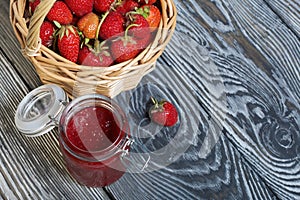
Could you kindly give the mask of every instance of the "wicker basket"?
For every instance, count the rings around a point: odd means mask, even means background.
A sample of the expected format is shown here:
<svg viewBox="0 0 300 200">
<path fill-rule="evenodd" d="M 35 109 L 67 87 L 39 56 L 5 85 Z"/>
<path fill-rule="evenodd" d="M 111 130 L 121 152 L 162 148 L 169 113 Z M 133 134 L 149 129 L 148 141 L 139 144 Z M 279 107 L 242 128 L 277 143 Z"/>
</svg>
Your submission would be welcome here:
<svg viewBox="0 0 300 200">
<path fill-rule="evenodd" d="M 41 44 L 39 36 L 39 30 L 48 12 L 56 0 L 42 0 L 32 16 L 29 17 L 26 4 L 28 0 L 10 0 L 10 20 L 15 32 L 16 36 L 20 43 L 24 55 L 29 58 L 35 67 L 38 74 L 41 80 L 44 84 L 49 83 L 53 83 L 58 85 L 65 89 L 65 90 L 71 98 L 88 93 L 99 93 L 111 97 L 117 96 L 120 92 L 131 89 L 137 86 L 143 76 L 153 70 L 157 59 L 162 53 L 165 47 L 171 38 L 176 24 L 176 8 L 172 0 L 160 0 L 162 13 L 162 17 L 159 28 L 152 43 L 134 59 L 107 67 L 91 67 L 76 64 L 64 58 Z"/>
</svg>

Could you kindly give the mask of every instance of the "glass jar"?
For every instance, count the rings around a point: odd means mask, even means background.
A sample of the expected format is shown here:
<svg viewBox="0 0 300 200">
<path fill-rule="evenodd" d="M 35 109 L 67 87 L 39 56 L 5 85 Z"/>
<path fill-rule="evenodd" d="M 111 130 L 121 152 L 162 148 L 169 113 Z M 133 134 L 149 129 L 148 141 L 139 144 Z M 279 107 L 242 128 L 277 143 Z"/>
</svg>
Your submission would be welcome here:
<svg viewBox="0 0 300 200">
<path fill-rule="evenodd" d="M 97 94 L 86 95 L 76 98 L 69 103 L 67 96 L 63 90 L 56 85 L 50 84 L 35 89 L 26 96 L 19 105 L 15 117 L 15 122 L 18 129 L 27 136 L 38 136 L 48 132 L 53 128 L 58 126 L 59 132 L 59 142 L 61 151 L 65 161 L 66 166 L 71 175 L 81 184 L 92 187 L 102 187 L 110 184 L 118 180 L 125 172 L 128 165 L 128 154 L 133 141 L 130 136 L 128 122 L 122 109 L 112 100 L 105 96 Z M 143 167 L 143 169 L 150 159 L 147 158 Z"/>
</svg>

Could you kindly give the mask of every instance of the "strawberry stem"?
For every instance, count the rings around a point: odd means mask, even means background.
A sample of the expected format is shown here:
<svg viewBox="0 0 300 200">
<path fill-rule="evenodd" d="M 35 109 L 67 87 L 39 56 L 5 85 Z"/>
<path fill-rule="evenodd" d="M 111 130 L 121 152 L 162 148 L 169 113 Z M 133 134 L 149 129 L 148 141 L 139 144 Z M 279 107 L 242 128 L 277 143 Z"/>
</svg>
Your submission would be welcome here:
<svg viewBox="0 0 300 200">
<path fill-rule="evenodd" d="M 97 28 L 96 37 L 97 38 L 98 38 L 101 26 L 103 23 L 106 17 L 108 16 L 109 12 L 110 11 L 108 11 L 103 14 L 105 15 L 103 15 L 101 20 Z"/>
<path fill-rule="evenodd" d="M 157 101 L 158 100 L 153 97 L 151 97 L 151 100 L 154 105 L 154 107 L 156 110 L 159 106 L 159 102 Z"/>
<path fill-rule="evenodd" d="M 114 2 L 114 3 L 112 7 L 112 10 L 116 10 L 115 7 L 117 7 L 123 4 L 124 3 L 123 0 L 117 0 L 115 1 Z"/>
<path fill-rule="evenodd" d="M 100 43 L 101 42 L 97 39 L 96 38 L 94 45 L 94 52 L 98 54 L 107 50 L 108 48 L 109 47 L 105 46 L 106 42 L 105 40 Z"/>
<path fill-rule="evenodd" d="M 124 34 L 125 40 L 128 40 L 128 31 L 130 28 L 140 26 L 137 24 L 132 24 L 128 25 L 126 29 Z"/>
<path fill-rule="evenodd" d="M 151 100 L 153 104 L 156 104 L 157 102 L 157 100 L 153 97 L 151 97 Z"/>
</svg>

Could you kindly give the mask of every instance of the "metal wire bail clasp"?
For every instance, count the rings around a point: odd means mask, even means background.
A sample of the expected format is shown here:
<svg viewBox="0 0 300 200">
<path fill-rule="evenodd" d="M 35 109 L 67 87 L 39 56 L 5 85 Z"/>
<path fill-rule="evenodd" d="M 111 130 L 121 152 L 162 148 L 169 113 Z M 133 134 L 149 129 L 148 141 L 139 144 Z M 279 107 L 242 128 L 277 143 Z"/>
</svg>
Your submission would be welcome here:
<svg viewBox="0 0 300 200">
<path fill-rule="evenodd" d="M 135 140 L 127 136 L 126 139 L 126 141 L 124 145 L 121 150 L 122 152 L 122 153 L 120 157 L 121 161 L 122 162 L 124 166 L 126 166 L 129 171 L 139 173 L 144 171 L 147 167 L 150 160 L 150 156 L 149 154 L 144 152 L 138 153 L 132 153 L 132 156 L 129 152 L 131 146 L 135 143 L 136 143 Z"/>
<path fill-rule="evenodd" d="M 62 112 L 63 109 L 67 106 L 68 102 L 69 101 L 59 99 L 55 100 L 59 102 L 59 105 L 61 105 L 61 110 L 60 110 L 58 115 L 57 116 L 49 115 L 48 114 L 48 118 L 52 121 L 50 122 L 56 126 L 60 125 L 59 124 L 59 120 L 61 116 Z"/>
</svg>

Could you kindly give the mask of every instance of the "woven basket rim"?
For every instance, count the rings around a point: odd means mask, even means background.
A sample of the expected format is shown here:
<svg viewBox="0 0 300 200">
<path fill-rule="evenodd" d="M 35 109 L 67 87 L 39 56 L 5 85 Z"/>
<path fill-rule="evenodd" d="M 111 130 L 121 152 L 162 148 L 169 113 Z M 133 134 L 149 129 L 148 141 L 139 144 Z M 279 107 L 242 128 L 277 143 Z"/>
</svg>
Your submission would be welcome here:
<svg viewBox="0 0 300 200">
<path fill-rule="evenodd" d="M 162 18 L 154 39 L 150 45 L 137 56 L 133 59 L 107 67 L 94 67 L 76 64 L 70 61 L 48 48 L 42 45 L 39 36 L 39 29 L 46 16 L 47 12 L 52 6 L 56 0 L 52 0 L 42 1 L 31 17 L 27 16 L 26 4 L 27 0 L 10 0 L 10 20 L 17 38 L 20 44 L 23 53 L 33 64 L 40 78 L 43 83 L 52 83 L 57 84 L 66 89 L 71 97 L 76 96 L 71 92 L 73 87 L 78 84 L 87 85 L 81 93 L 85 93 L 96 92 L 111 97 L 115 96 L 121 92 L 135 87 L 143 76 L 152 71 L 155 66 L 156 60 L 160 57 L 171 38 L 175 30 L 177 13 L 176 7 L 173 0 L 159 0 L 161 8 Z M 127 87 L 125 82 L 137 82 L 134 86 Z M 119 82 L 124 82 L 123 86 L 118 85 Z M 116 84 L 119 88 L 114 88 Z M 90 85 L 92 89 L 88 88 Z"/>
</svg>

